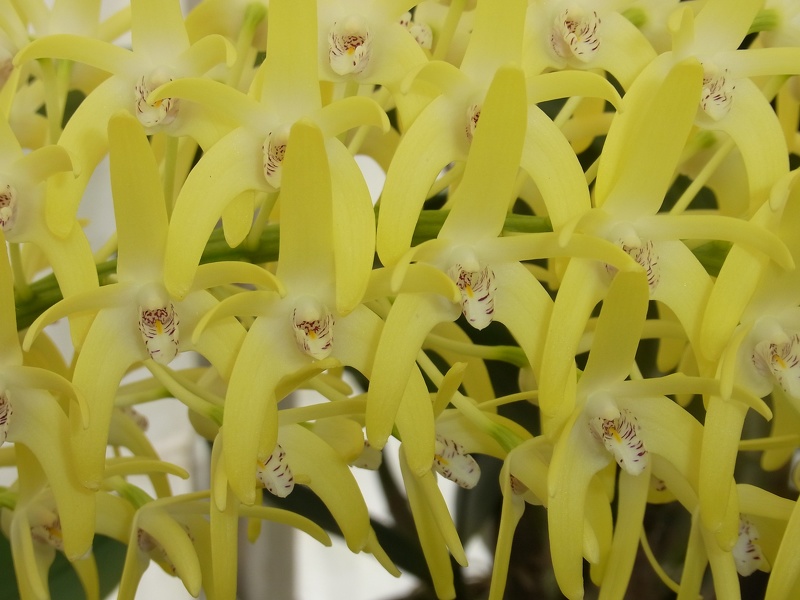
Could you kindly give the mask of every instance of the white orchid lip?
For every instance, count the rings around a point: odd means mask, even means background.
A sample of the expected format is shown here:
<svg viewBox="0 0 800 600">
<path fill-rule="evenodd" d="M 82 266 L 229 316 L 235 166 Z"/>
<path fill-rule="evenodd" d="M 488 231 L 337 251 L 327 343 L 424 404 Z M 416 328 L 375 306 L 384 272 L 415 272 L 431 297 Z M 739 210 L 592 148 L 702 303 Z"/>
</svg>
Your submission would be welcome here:
<svg viewBox="0 0 800 600">
<path fill-rule="evenodd" d="M 595 410 L 590 416 L 588 422 L 591 433 L 596 440 L 602 443 L 605 449 L 609 452 L 620 467 L 631 475 L 636 476 L 642 473 L 649 464 L 649 455 L 644 442 L 639 435 L 640 428 L 634 415 L 627 408 L 619 409 L 611 398 L 601 398 L 596 400 L 600 405 L 599 410 Z"/>
<path fill-rule="evenodd" d="M 432 50 L 433 34 L 431 28 L 425 23 L 415 22 L 410 12 L 406 12 L 401 17 L 399 21 L 400 25 L 407 29 L 418 43 L 421 48 L 428 50 Z"/>
<path fill-rule="evenodd" d="M 469 265 L 465 267 L 460 263 L 456 263 L 448 270 L 448 274 L 455 283 L 459 290 L 461 295 L 462 313 L 469 323 L 478 330 L 482 330 L 493 321 L 495 296 L 497 288 L 493 270 L 489 267 L 471 269 Z"/>
<path fill-rule="evenodd" d="M 11 419 L 13 412 L 11 404 L 7 394 L 4 392 L 0 394 L 0 446 L 2 446 L 7 439 Z"/>
<path fill-rule="evenodd" d="M 466 489 L 470 489 L 477 485 L 480 475 L 480 467 L 472 456 L 466 453 L 462 445 L 437 433 L 435 443 L 435 453 L 433 465 L 434 470 L 442 476 Z"/>
<path fill-rule="evenodd" d="M 147 350 L 151 358 L 159 364 L 167 365 L 176 357 L 179 351 L 179 319 L 172 302 L 168 301 L 164 304 L 148 304 L 139 307 L 139 316 L 138 327 Z"/>
<path fill-rule="evenodd" d="M 661 274 L 659 264 L 659 257 L 652 240 L 642 239 L 629 224 L 621 224 L 615 227 L 610 239 L 616 244 L 645 270 L 649 288 L 651 295 L 659 285 Z M 616 273 L 616 268 L 606 265 L 608 272 L 612 274 Z"/>
<path fill-rule="evenodd" d="M 366 69 L 370 62 L 372 51 L 372 37 L 368 25 L 362 16 L 352 15 L 344 19 L 335 22 L 329 32 L 328 38 L 329 44 L 329 62 L 332 69 L 338 75 L 360 74 Z"/>
<path fill-rule="evenodd" d="M 354 467 L 375 471 L 380 467 L 383 461 L 383 457 L 382 452 L 371 445 L 365 439 L 363 449 L 359 456 L 350 463 Z"/>
<path fill-rule="evenodd" d="M 285 156 L 288 139 L 288 129 L 284 128 L 268 134 L 267 138 L 262 146 L 263 158 L 263 166 L 264 176 L 268 184 L 277 190 L 280 189 L 282 174 L 282 164 Z"/>
<path fill-rule="evenodd" d="M 136 83 L 134 87 L 135 113 L 137 118 L 145 128 L 168 125 L 174 121 L 179 111 L 179 100 L 174 98 L 164 98 L 149 104 L 146 99 L 153 91 L 162 85 L 174 79 L 166 69 L 158 68 L 147 76 L 142 76 Z"/>
<path fill-rule="evenodd" d="M 149 533 L 140 527 L 137 531 L 137 544 L 141 552 L 147 555 L 173 576 L 177 574 L 177 568 L 168 555 L 160 543 Z"/>
<path fill-rule="evenodd" d="M 721 69 L 710 63 L 704 63 L 704 69 L 702 93 L 700 103 L 703 110 L 707 115 L 715 121 L 718 121 L 727 115 L 731 108 L 734 96 L 735 86 L 728 74 L 727 69 Z"/>
<path fill-rule="evenodd" d="M 298 349 L 314 359 L 321 360 L 328 357 L 331 353 L 333 348 L 333 337 L 334 317 L 325 305 L 313 297 L 305 296 L 298 301 L 292 313 L 292 324 Z"/>
<path fill-rule="evenodd" d="M 739 534 L 736 542 L 731 552 L 735 561 L 737 571 L 740 575 L 745 577 L 750 575 L 757 570 L 769 570 L 769 564 L 765 558 L 758 541 L 760 536 L 758 530 L 755 525 L 744 516 L 740 515 L 739 522 Z"/>
<path fill-rule="evenodd" d="M 555 17 L 551 31 L 550 38 L 551 47 L 556 55 L 564 59 L 575 58 L 584 63 L 590 61 L 600 46 L 600 39 L 598 31 L 601 21 L 596 11 L 586 11 L 579 7 L 568 7 L 562 11 Z"/>
<path fill-rule="evenodd" d="M 0 226 L 5 233 L 10 232 L 16 221 L 18 209 L 18 195 L 17 191 L 11 184 L 7 183 L 3 186 L 0 182 Z"/>
<path fill-rule="evenodd" d="M 284 449 L 278 444 L 270 455 L 264 459 L 256 459 L 256 478 L 260 485 L 266 489 L 272 494 L 278 497 L 283 498 L 287 497 L 294 489 L 294 479 L 293 474 L 289 466 Z"/>
</svg>

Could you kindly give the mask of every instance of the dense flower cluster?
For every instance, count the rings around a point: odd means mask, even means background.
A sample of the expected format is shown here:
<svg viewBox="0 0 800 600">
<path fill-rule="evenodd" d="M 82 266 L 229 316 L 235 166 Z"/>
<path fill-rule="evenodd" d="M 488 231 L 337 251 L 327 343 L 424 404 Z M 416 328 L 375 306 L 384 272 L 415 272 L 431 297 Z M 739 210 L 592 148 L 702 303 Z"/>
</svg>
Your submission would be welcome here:
<svg viewBox="0 0 800 600">
<path fill-rule="evenodd" d="M 0 493 L 0 525 L 10 541 L 21 597 L 49 598 L 47 574 L 57 552 L 72 562 L 90 599 L 99 593 L 92 539 L 99 533 L 128 545 L 119 597 L 131 598 L 150 559 L 178 577 L 191 594 L 231 600 L 236 594 L 237 524 L 241 517 L 285 522 L 328 544 L 328 534 L 309 518 L 263 504 L 265 492 L 282 498 L 306 485 L 326 504 L 352 552 L 370 552 L 390 573 L 400 573 L 379 541 L 352 468 L 376 468 L 389 437 L 397 438 L 403 486 L 438 598 L 455 598 L 451 559 L 465 565 L 465 550 L 437 483 L 438 475 L 471 489 L 481 477 L 478 454 L 501 460 L 502 510 L 489 598 L 503 598 L 514 531 L 528 503 L 546 509 L 554 578 L 566 598 L 583 598 L 585 565 L 602 598 L 622 598 L 630 582 L 648 504 L 681 504 L 692 520 L 679 582 L 659 573 L 680 598 L 695 599 L 709 567 L 717 598 L 740 598 L 740 577 L 769 570 L 768 600 L 800 595 L 800 512 L 795 501 L 733 477 L 739 452 L 760 450 L 764 470 L 785 468 L 800 440 L 800 181 L 796 167 L 800 144 L 800 14 L 794 0 L 477 0 L 204 0 L 185 17 L 177 0 L 131 0 L 130 7 L 102 22 L 94 0 L 15 0 L 0 7 L 0 222 L 6 255 L 0 261 L 0 465 L 16 467 L 17 482 Z M 210 490 L 172 496 L 166 474 L 187 475 L 155 454 L 133 405 L 165 396 L 185 403 L 197 432 L 211 444 Z M 94 254 L 76 215 L 90 176 L 108 154 L 116 233 Z M 519 368 L 519 393 L 497 397 L 485 361 L 505 361 Z M 379 201 L 374 206 L 355 154 L 371 156 L 387 173 Z M 68 318 L 75 357 L 68 365 L 50 340 L 47 325 Z M 771 436 L 742 440 L 745 420 L 749 413 L 771 422 Z M 504 411 L 512 402 L 535 406 L 537 422 L 520 424 Z M 301 408 L 280 405 L 298 387 L 316 391 L 318 402 Z M 516 345 L 473 343 L 472 331 L 503 331 Z M 143 365 L 152 376 L 135 386 L 120 386 L 127 372 Z M 202 356 L 202 366 L 179 370 L 172 361 L 186 351 Z M 637 353 L 644 339 L 658 344 L 655 365 L 646 365 Z M 129 475 L 149 474 L 156 498 L 129 482 Z M 365 388 L 356 390 L 341 377 L 350 370 L 361 375 Z M 112 42 L 130 31 L 130 48 Z"/>
</svg>

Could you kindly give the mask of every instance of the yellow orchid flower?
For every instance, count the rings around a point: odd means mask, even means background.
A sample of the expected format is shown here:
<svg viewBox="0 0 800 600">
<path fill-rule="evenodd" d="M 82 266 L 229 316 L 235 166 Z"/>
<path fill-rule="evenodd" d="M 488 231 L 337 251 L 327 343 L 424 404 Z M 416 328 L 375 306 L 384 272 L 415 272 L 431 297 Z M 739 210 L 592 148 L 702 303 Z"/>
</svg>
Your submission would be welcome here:
<svg viewBox="0 0 800 600">
<path fill-rule="evenodd" d="M 427 64 L 415 75 L 415 81 L 426 83 L 442 90 L 442 94 L 428 105 L 405 133 L 389 168 L 381 197 L 377 239 L 377 250 L 383 264 L 394 266 L 409 248 L 416 220 L 432 184 L 443 169 L 453 162 L 459 163 L 467 159 L 479 119 L 483 114 L 489 88 L 500 68 L 519 63 L 521 59 L 525 2 L 515 0 L 503 5 L 485 2 L 477 4 L 474 30 L 460 69 L 438 60 Z M 523 150 L 513 168 L 522 167 L 538 187 L 556 231 L 569 218 L 589 209 L 588 191 L 582 171 L 573 151 L 560 131 L 535 103 L 556 98 L 577 95 L 604 98 L 617 105 L 619 97 L 610 84 L 597 75 L 585 73 L 566 73 L 532 77 L 525 82 L 525 91 L 513 87 L 514 101 L 523 103 L 523 116 L 516 112 L 513 127 L 524 132 Z M 459 173 L 460 165 L 452 171 Z"/>
<path fill-rule="evenodd" d="M 239 233 L 229 236 L 226 223 L 226 236 L 231 246 L 240 243 L 252 225 L 253 203 L 237 204 L 236 199 L 255 192 L 268 192 L 268 200 L 261 209 L 260 219 L 265 223 L 276 199 L 275 193 L 281 189 L 290 127 L 299 120 L 307 117 L 318 125 L 327 139 L 325 150 L 332 180 L 334 235 L 338 249 L 335 255 L 339 293 L 347 295 L 336 299 L 341 311 L 348 311 L 359 302 L 366 283 L 363 262 L 374 246 L 374 215 L 367 187 L 355 179 L 363 179 L 353 158 L 335 136 L 353 127 L 367 124 L 388 129 L 388 118 L 375 102 L 360 96 L 322 106 L 317 74 L 316 29 L 313 0 L 305 0 L 301 3 L 274 1 L 270 9 L 270 32 L 266 58 L 253 85 L 253 98 L 219 84 L 197 80 L 175 81 L 156 91 L 157 97 L 169 95 L 206 103 L 221 111 L 232 111 L 240 125 L 211 148 L 192 171 L 180 193 L 174 210 L 168 243 L 166 270 L 171 292 L 181 298 L 188 290 L 205 243 L 221 216 L 229 217 L 233 209 L 240 224 Z M 357 256 L 359 268 L 349 268 Z M 345 239 L 338 239 L 343 232 L 347 232 Z"/>
<path fill-rule="evenodd" d="M 525 56 L 524 67 L 527 73 L 538 74 L 549 69 L 599 69 L 611 73 L 624 89 L 628 89 L 641 70 L 656 57 L 655 51 L 642 33 L 616 9 L 617 1 L 590 2 L 583 0 L 533 0 L 527 14 Z"/>
<path fill-rule="evenodd" d="M 176 137 L 188 135 L 205 147 L 217 139 L 218 131 L 215 121 L 197 114 L 197 107 L 183 107 L 175 98 L 151 102 L 147 98 L 159 85 L 177 78 L 202 75 L 218 64 L 227 60 L 232 51 L 229 43 L 220 36 L 207 37 L 190 46 L 178 1 L 133 0 L 131 28 L 133 51 L 100 40 L 68 34 L 49 35 L 35 40 L 21 50 L 15 58 L 15 63 L 20 65 L 34 59 L 57 58 L 93 66 L 113 74 L 88 95 L 70 119 L 58 141 L 70 154 L 78 175 L 57 176 L 49 183 L 46 216 L 48 225 L 55 234 L 63 236 L 69 232 L 79 203 L 89 178 L 107 150 L 107 127 L 110 117 L 119 110 L 126 110 L 135 115 L 149 133 L 163 132 Z"/>
<path fill-rule="evenodd" d="M 97 312 L 75 366 L 72 382 L 91 399 L 89 426 L 72 414 L 73 442 L 81 459 L 76 466 L 85 485 L 96 486 L 102 473 L 110 418 L 117 386 L 129 367 L 137 362 L 152 360 L 156 366 L 168 364 L 181 350 L 196 349 L 210 361 L 225 378 L 230 372 L 233 355 L 241 342 L 243 328 L 232 320 L 218 323 L 197 342 L 192 343 L 192 331 L 202 315 L 213 307 L 216 301 L 205 289 L 234 280 L 256 282 L 271 286 L 273 281 L 264 271 L 251 265 L 224 263 L 209 264 L 199 271 L 197 283 L 200 287 L 178 302 L 168 294 L 163 267 L 167 232 L 167 217 L 157 164 L 142 127 L 134 117 L 123 111 L 112 117 L 109 124 L 112 186 L 118 237 L 117 282 L 67 298 L 44 313 L 30 328 L 26 341 L 27 346 L 46 324 L 64 316 L 83 311 Z"/>
</svg>

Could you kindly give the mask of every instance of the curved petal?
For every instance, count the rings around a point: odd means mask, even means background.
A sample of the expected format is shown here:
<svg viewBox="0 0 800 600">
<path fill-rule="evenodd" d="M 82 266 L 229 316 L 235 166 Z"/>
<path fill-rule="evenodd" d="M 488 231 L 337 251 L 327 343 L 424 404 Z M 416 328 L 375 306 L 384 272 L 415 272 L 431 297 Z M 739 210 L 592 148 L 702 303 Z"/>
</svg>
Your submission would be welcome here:
<svg viewBox="0 0 800 600">
<path fill-rule="evenodd" d="M 277 442 L 278 429 L 276 388 L 283 377 L 301 369 L 309 361 L 293 348 L 283 348 L 276 340 L 292 340 L 289 320 L 271 316 L 257 319 L 246 336 L 233 369 L 226 398 L 222 431 L 229 432 L 225 437 L 224 453 L 225 467 L 230 485 L 237 497 L 245 504 L 251 504 L 255 501 L 256 478 L 255 462 L 261 450 L 266 448 L 270 452 Z"/>
<path fill-rule="evenodd" d="M 439 233 L 439 239 L 474 242 L 497 236 L 501 231 L 507 211 L 513 197 L 526 128 L 526 100 L 523 72 L 517 67 L 503 67 L 497 70 L 484 100 L 461 182 L 451 196 L 451 209 Z"/>
<path fill-rule="evenodd" d="M 168 224 L 166 206 L 157 162 L 140 122 L 128 112 L 120 112 L 112 116 L 108 125 L 110 171 L 118 244 L 118 271 L 121 281 L 151 278 L 163 260 Z"/>
<path fill-rule="evenodd" d="M 0 365 L 4 366 L 22 363 L 22 356 L 17 329 L 16 316 L 14 311 L 8 309 L 0 311 Z M 15 306 L 15 301 L 13 285 L 13 277 L 6 253 L 0 257 L 0 305 L 7 307 Z M 6 248 L 6 242 L 2 230 L 0 230 L 0 247 Z"/>
<path fill-rule="evenodd" d="M 284 282 L 290 290 L 299 284 L 308 288 L 308 282 L 313 281 L 312 288 L 327 289 L 332 283 L 334 240 L 331 171 L 325 143 L 319 128 L 307 119 L 294 124 L 291 129 L 283 163 L 283 172 L 280 197 L 280 235 L 277 277 Z M 313 225 L 313 232 L 309 231 L 309 225 Z"/>
<path fill-rule="evenodd" d="M 238 129 L 223 138 L 210 149 L 192 170 L 182 188 L 175 205 L 170 222 L 165 253 L 164 270 L 164 283 L 173 298 L 183 298 L 192 287 L 192 281 L 206 244 L 226 205 L 242 191 L 266 189 L 263 172 L 260 143 L 249 130 Z"/>
<path fill-rule="evenodd" d="M 243 127 L 254 126 L 258 123 L 264 121 L 265 113 L 265 108 L 249 96 L 232 87 L 211 79 L 195 77 L 186 77 L 172 80 L 160 86 L 151 92 L 147 99 L 147 103 L 153 103 L 158 100 L 170 97 L 176 97 L 200 104 L 216 112 L 223 113 L 232 117 Z"/>
<path fill-rule="evenodd" d="M 228 284 L 244 284 L 262 287 L 269 291 L 277 292 L 282 298 L 286 293 L 285 287 L 275 275 L 261 266 L 239 261 L 220 261 L 199 265 L 192 286 L 192 291 L 202 290 Z"/>
<path fill-rule="evenodd" d="M 336 140 L 330 140 L 325 144 L 331 169 L 332 197 L 333 255 L 335 266 L 336 299 L 337 309 L 341 314 L 347 314 L 361 302 L 371 276 L 374 258 L 375 244 L 375 215 L 370 196 L 363 174 L 344 145 Z"/>
<path fill-rule="evenodd" d="M 763 4 L 762 0 L 746 0 L 737 5 L 736 10 L 732 10 L 729 4 L 724 0 L 710 0 L 703 4 L 702 8 L 695 17 L 694 22 L 695 35 L 693 50 L 697 56 L 712 54 L 722 49 L 733 49 L 738 47 L 746 35 L 756 16 Z"/>
<path fill-rule="evenodd" d="M 419 475 L 430 471 L 434 459 L 435 443 L 435 419 L 431 398 L 419 369 L 415 366 L 411 372 L 397 410 L 395 420 L 400 439 L 403 440 L 405 457 L 408 465 L 412 472 Z"/>
<path fill-rule="evenodd" d="M 380 202 L 380 209 L 377 227 L 377 251 L 381 261 L 386 266 L 393 266 L 410 247 L 413 233 L 419 214 L 428 192 L 441 170 L 454 160 L 463 160 L 467 153 L 467 139 L 464 133 L 466 114 L 457 115 L 451 100 L 444 95 L 432 102 L 417 118 L 402 139 L 389 168 Z"/>
<path fill-rule="evenodd" d="M 177 0 L 134 0 L 131 4 L 131 27 L 132 47 L 137 54 L 142 53 L 147 55 L 151 63 L 158 64 L 175 58 L 189 47 L 189 41 L 185 26 L 180 4 Z"/>
<path fill-rule="evenodd" d="M 335 137 L 355 127 L 364 126 L 379 127 L 385 134 L 390 128 L 390 123 L 387 115 L 378 103 L 371 98 L 360 96 L 351 96 L 329 104 L 314 113 L 309 113 L 309 118 L 319 125 L 325 138 Z"/>
<path fill-rule="evenodd" d="M 288 425 L 281 428 L 279 435 L 280 445 L 285 448 L 287 459 L 295 476 L 308 480 L 307 484 L 324 502 L 339 526 L 351 551 L 360 552 L 368 542 L 370 531 L 370 521 L 366 504 L 347 463 L 331 447 L 312 432 L 301 425 Z"/>
<path fill-rule="evenodd" d="M 196 598 L 199 594 L 202 581 L 202 575 L 197 553 L 190 535 L 167 511 L 160 508 L 145 505 L 139 512 L 136 518 L 135 523 L 157 541 L 175 568 L 176 574 L 181 580 L 189 593 Z"/>
<path fill-rule="evenodd" d="M 607 211 L 625 215 L 631 218 L 655 213 L 661 205 L 694 121 L 700 96 L 702 80 L 702 67 L 696 59 L 688 59 L 669 68 L 669 57 L 663 54 L 661 59 L 655 60 L 641 74 L 625 95 L 622 111 L 614 118 L 605 143 L 596 181 L 595 196 L 596 205 L 604 207 Z"/>
<path fill-rule="evenodd" d="M 625 272 L 618 272 L 614 278 L 605 299 L 596 325 L 593 342 L 584 373 L 579 384 L 579 390 L 593 391 L 616 381 L 624 380 L 630 373 L 638 346 L 647 312 L 649 296 L 646 277 L 643 273 Z"/>
<path fill-rule="evenodd" d="M 43 181 L 55 173 L 72 171 L 72 162 L 68 152 L 62 146 L 50 145 L 35 149 L 15 162 L 13 167 L 15 175 L 33 182 Z"/>
<path fill-rule="evenodd" d="M 528 110 L 528 127 L 520 165 L 530 176 L 536 185 L 545 203 L 554 231 L 558 232 L 565 223 L 591 208 L 588 189 L 583 171 L 569 143 L 555 124 L 537 106 L 530 106 Z"/>
<path fill-rule="evenodd" d="M 121 47 L 98 39 L 70 34 L 54 34 L 39 38 L 22 48 L 13 61 L 15 65 L 20 66 L 29 61 L 42 58 L 56 58 L 89 65 L 110 73 L 128 73 L 136 62 L 136 57 L 132 52 Z"/>
<path fill-rule="evenodd" d="M 382 448 L 390 435 L 397 411 L 405 391 L 419 351 L 423 344 L 425 337 L 435 325 L 441 322 L 455 320 L 458 314 L 458 306 L 430 294 L 403 294 L 398 296 L 387 318 L 375 356 L 365 419 L 368 440 L 373 447 Z"/>
<path fill-rule="evenodd" d="M 269 6 L 267 46 L 261 100 L 265 105 L 278 112 L 281 118 L 291 122 L 318 109 L 322 105 L 318 82 L 317 26 L 316 4 L 313 0 L 273 0 Z"/>
<path fill-rule="evenodd" d="M 461 71 L 479 81 L 485 81 L 499 68 L 510 63 L 520 63 L 523 44 L 523 37 L 527 4 L 524 0 L 513 0 L 501 3 L 479 2 L 474 13 L 474 25 L 470 35 L 470 40 L 461 63 Z"/>
<path fill-rule="evenodd" d="M 537 104 L 545 101 L 576 96 L 598 98 L 605 100 L 618 109 L 622 106 L 622 99 L 612 84 L 604 77 L 593 72 L 572 70 L 564 70 L 539 74 L 527 78 L 526 83 L 528 102 Z"/>
</svg>

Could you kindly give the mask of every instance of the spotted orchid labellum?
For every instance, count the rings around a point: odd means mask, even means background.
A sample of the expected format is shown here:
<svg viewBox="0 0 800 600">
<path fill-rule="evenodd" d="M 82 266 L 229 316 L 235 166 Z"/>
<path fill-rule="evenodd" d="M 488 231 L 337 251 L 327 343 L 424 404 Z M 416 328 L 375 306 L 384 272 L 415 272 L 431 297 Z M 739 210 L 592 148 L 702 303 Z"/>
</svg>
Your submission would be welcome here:
<svg viewBox="0 0 800 600">
<path fill-rule="evenodd" d="M 735 562 L 737 571 L 741 576 L 746 577 L 758 570 L 769 571 L 769 565 L 759 544 L 760 534 L 756 526 L 745 516 L 741 515 L 739 519 L 739 528 L 738 537 L 732 552 Z"/>
<path fill-rule="evenodd" d="M 284 449 L 278 444 L 273 452 L 264 460 L 257 459 L 256 476 L 258 483 L 274 495 L 283 498 L 289 495 L 294 490 L 294 478 L 286 457 Z"/>
<path fill-rule="evenodd" d="M 480 475 L 480 467 L 472 456 L 465 452 L 463 446 L 454 440 L 437 434 L 436 439 L 433 469 L 443 477 L 454 482 L 463 488 L 470 489 L 477 485 Z"/>
<path fill-rule="evenodd" d="M 550 39 L 552 50 L 560 57 L 566 59 L 574 57 L 582 62 L 587 62 L 592 59 L 600 45 L 600 39 L 598 31 L 601 21 L 596 11 L 587 11 L 578 6 L 566 8 L 555 17 Z"/>
<path fill-rule="evenodd" d="M 174 79 L 165 68 L 155 70 L 148 76 L 142 76 L 136 83 L 134 88 L 135 110 L 136 116 L 143 126 L 148 129 L 171 124 L 179 114 L 180 102 L 177 98 L 164 98 L 151 103 L 147 103 L 148 96 L 158 87 Z"/>
<path fill-rule="evenodd" d="M 468 270 L 461 263 L 457 263 L 449 269 L 448 273 L 459 289 L 461 297 L 462 313 L 469 323 L 478 330 L 482 330 L 492 322 L 495 308 L 495 294 L 497 290 L 494 271 L 490 267 L 486 266 L 481 269 Z"/>
<path fill-rule="evenodd" d="M 619 409 L 609 404 L 601 414 L 590 417 L 589 422 L 589 427 L 593 437 L 603 445 L 621 468 L 631 475 L 638 475 L 642 473 L 649 463 L 649 457 L 647 449 L 639 434 L 640 428 L 634 414 L 628 409 Z"/>
<path fill-rule="evenodd" d="M 329 45 L 329 56 L 330 66 L 336 74 L 341 75 L 360 74 L 367 68 L 370 62 L 373 42 L 368 25 L 364 18 L 357 15 L 352 15 L 342 20 L 335 22 L 329 33 L 328 39 Z"/>
<path fill-rule="evenodd" d="M 712 64 L 706 64 L 704 68 L 702 95 L 700 102 L 702 108 L 705 113 L 715 121 L 718 121 L 726 116 L 729 112 L 733 103 L 735 87 L 735 85 L 731 79 L 727 69 L 721 69 Z"/>
<path fill-rule="evenodd" d="M 7 440 L 11 419 L 13 414 L 13 410 L 9 399 L 6 393 L 0 393 L 0 447 Z"/>
<path fill-rule="evenodd" d="M 752 362 L 759 374 L 766 379 L 772 378 L 787 394 L 800 400 L 800 333 L 796 332 L 789 334 L 780 329 L 775 331 L 774 335 L 757 343 L 753 349 Z"/>
<path fill-rule="evenodd" d="M 288 141 L 288 131 L 282 130 L 274 132 L 270 132 L 262 147 L 263 157 L 263 166 L 264 176 L 268 184 L 274 188 L 279 189 L 281 185 L 281 170 L 282 164 L 286 151 L 286 145 Z"/>
<path fill-rule="evenodd" d="M 139 330 L 148 353 L 153 360 L 164 365 L 169 364 L 177 355 L 179 351 L 179 319 L 172 303 L 170 302 L 165 305 L 152 307 L 139 307 Z"/>
<path fill-rule="evenodd" d="M 300 299 L 292 313 L 292 324 L 298 349 L 314 359 L 321 360 L 328 357 L 333 349 L 333 340 L 334 318 L 328 308 L 315 298 L 307 296 Z"/>
</svg>

